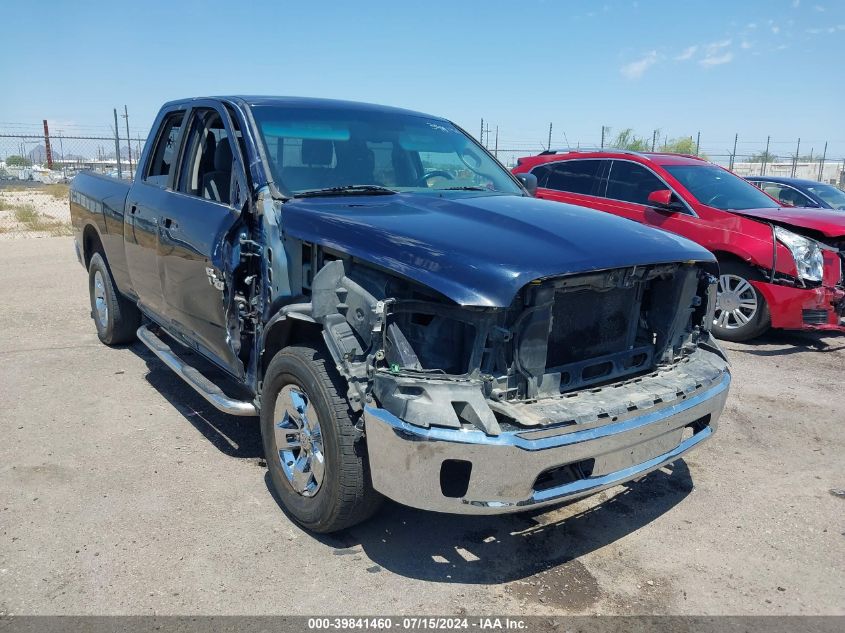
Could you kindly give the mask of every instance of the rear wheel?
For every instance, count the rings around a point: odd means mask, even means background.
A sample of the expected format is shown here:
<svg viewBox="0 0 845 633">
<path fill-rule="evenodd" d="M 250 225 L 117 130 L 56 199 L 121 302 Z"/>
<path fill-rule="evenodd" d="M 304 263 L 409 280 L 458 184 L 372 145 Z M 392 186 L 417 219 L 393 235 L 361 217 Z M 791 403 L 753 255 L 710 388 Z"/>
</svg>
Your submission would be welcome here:
<svg viewBox="0 0 845 633">
<path fill-rule="evenodd" d="M 290 346 L 279 352 L 270 363 L 263 384 L 261 406 L 261 431 L 268 471 L 277 494 L 288 513 L 304 527 L 315 532 L 329 533 L 351 526 L 368 518 L 380 507 L 381 496 L 372 489 L 365 447 L 354 424 L 342 380 L 319 347 Z"/>
<path fill-rule="evenodd" d="M 136 332 L 141 322 L 141 313 L 137 306 L 118 292 L 113 281 L 111 274 L 101 254 L 96 252 L 91 258 L 89 265 L 89 291 L 91 307 L 91 315 L 95 323 L 99 340 L 108 345 L 116 345 L 132 342 L 135 338 Z"/>
<path fill-rule="evenodd" d="M 736 342 L 750 340 L 760 335 L 770 328 L 770 316 L 768 306 L 764 297 L 750 282 L 762 280 L 762 276 L 750 266 L 737 262 L 720 263 L 720 275 L 717 290 L 717 303 L 714 315 L 713 332 L 718 338 Z"/>
</svg>

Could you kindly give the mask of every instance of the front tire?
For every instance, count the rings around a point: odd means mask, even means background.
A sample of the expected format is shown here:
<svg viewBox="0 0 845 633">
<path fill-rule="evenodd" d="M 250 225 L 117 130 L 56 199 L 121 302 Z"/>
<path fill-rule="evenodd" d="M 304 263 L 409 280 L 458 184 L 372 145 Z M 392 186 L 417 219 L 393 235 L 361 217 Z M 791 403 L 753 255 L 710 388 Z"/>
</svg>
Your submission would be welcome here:
<svg viewBox="0 0 845 633">
<path fill-rule="evenodd" d="M 290 346 L 279 352 L 270 363 L 263 382 L 260 417 L 262 438 L 267 466 L 273 486 L 284 507 L 293 518 L 305 528 L 318 533 L 331 533 L 364 521 L 377 511 L 383 498 L 372 489 L 365 445 L 355 427 L 340 376 L 321 350 L 311 346 Z"/>
<path fill-rule="evenodd" d="M 750 282 L 763 280 L 762 276 L 750 266 L 737 262 L 720 263 L 720 275 L 717 290 L 717 302 L 712 330 L 717 338 L 737 342 L 747 341 L 759 336 L 768 330 L 771 325 L 769 309 L 764 297 Z"/>
<path fill-rule="evenodd" d="M 137 306 L 118 292 L 110 272 L 102 255 L 98 252 L 92 256 L 89 265 L 89 291 L 91 307 L 91 315 L 95 323 L 99 339 L 105 344 L 110 346 L 128 343 L 135 339 L 137 330 L 141 322 L 141 313 Z"/>
</svg>

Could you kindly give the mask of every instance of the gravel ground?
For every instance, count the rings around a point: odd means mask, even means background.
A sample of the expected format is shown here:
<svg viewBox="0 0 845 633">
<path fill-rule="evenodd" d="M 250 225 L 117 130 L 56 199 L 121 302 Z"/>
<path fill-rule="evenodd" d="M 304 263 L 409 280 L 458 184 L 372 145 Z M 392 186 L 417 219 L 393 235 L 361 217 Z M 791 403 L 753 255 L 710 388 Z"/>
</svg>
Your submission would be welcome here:
<svg viewBox="0 0 845 633">
<path fill-rule="evenodd" d="M 14 187 L 6 186 L 0 187 L 0 241 L 26 239 L 34 237 L 49 237 L 58 230 L 63 235 L 69 234 L 70 219 L 69 204 L 67 197 L 58 197 L 39 184 L 35 186 Z M 16 218 L 15 209 L 30 207 L 36 212 L 37 218 L 31 218 L 31 223 L 22 223 Z M 65 191 L 66 187 L 53 185 L 52 187 L 62 187 L 55 192 L 59 195 Z"/>
<path fill-rule="evenodd" d="M 111 350 L 98 342 L 88 313 L 87 280 L 66 237 L 5 242 L 0 252 L 0 433 L 0 614 L 485 614 L 845 614 L 845 515 L 843 442 L 845 337 L 777 333 L 751 345 L 728 344 L 736 381 L 715 439 L 684 459 L 635 483 L 549 512 L 495 518 L 436 515 L 389 504 L 372 521 L 332 537 L 313 537 L 290 522 L 268 490 L 256 422 L 218 414 L 139 345 Z"/>
</svg>

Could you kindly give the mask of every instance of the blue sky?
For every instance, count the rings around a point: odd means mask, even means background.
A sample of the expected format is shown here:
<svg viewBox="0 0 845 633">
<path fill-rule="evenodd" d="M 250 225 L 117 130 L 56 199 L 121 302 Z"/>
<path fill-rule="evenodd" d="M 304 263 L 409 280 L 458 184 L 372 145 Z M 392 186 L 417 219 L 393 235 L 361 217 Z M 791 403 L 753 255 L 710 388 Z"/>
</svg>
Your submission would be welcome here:
<svg viewBox="0 0 845 633">
<path fill-rule="evenodd" d="M 845 103 L 845 0 L 652 0 L 463 2 L 459 0 L 344 2 L 214 1 L 40 2 L 17 2 L 4 6 L 0 58 L 0 134 L 11 123 L 38 124 L 43 117 L 67 130 L 108 131 L 112 107 L 128 104 L 133 132 L 146 133 L 160 104 L 167 99 L 204 94 L 243 93 L 324 96 L 397 105 L 448 117 L 477 135 L 481 116 L 500 131 L 499 147 L 545 143 L 552 121 L 554 146 L 599 143 L 601 126 L 630 127 L 648 138 L 656 127 L 670 137 L 702 133 L 702 148 L 713 154 L 731 149 L 735 131 L 740 134 L 740 151 L 758 150 L 770 134 L 775 152 L 793 152 L 796 139 L 802 137 L 802 153 L 830 141 L 829 156 L 845 157 L 843 110 Z"/>
</svg>

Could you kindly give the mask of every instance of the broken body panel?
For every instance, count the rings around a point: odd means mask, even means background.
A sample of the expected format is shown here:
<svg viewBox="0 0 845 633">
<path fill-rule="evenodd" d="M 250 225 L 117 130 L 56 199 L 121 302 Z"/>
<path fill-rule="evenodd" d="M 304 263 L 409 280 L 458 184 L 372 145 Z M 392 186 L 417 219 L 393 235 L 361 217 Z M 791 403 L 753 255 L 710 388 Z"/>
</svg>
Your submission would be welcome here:
<svg viewBox="0 0 845 633">
<path fill-rule="evenodd" d="M 105 251 L 121 293 L 139 301 L 138 284 L 158 287 L 158 304 L 138 301 L 147 316 L 167 333 L 215 362 L 252 393 L 258 408 L 263 374 L 272 356 L 284 346 L 321 336 L 341 375 L 347 380 L 349 405 L 360 417 L 361 442 L 366 442 L 375 489 L 407 505 L 453 512 L 502 512 L 579 496 L 637 477 L 675 459 L 713 433 L 731 381 L 724 356 L 710 336 L 717 270 L 713 256 L 687 240 L 598 212 L 537 200 L 528 196 L 471 191 L 293 199 L 278 192 L 254 124 L 249 97 L 168 103 L 156 123 L 175 109 L 215 104 L 241 142 L 235 157 L 238 192 L 223 219 L 192 244 L 169 240 L 164 224 L 171 200 L 145 229 L 131 208 L 145 184 L 138 181 L 125 191 L 109 179 L 82 174 L 72 183 L 71 208 L 80 260 L 86 265 L 95 249 Z M 208 331 L 202 335 L 183 314 L 192 310 L 207 315 Z M 172 310 L 176 295 L 192 294 L 205 303 L 183 302 L 184 311 Z M 356 107 L 340 102 L 319 102 L 319 108 Z M 144 259 L 126 255 L 134 248 L 147 248 Z M 145 153 L 139 164 L 139 175 L 150 157 Z M 179 284 L 167 283 L 178 272 Z"/>
</svg>

